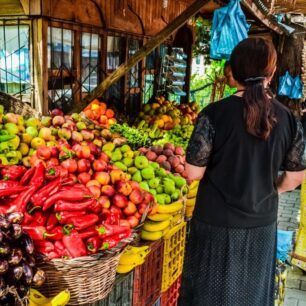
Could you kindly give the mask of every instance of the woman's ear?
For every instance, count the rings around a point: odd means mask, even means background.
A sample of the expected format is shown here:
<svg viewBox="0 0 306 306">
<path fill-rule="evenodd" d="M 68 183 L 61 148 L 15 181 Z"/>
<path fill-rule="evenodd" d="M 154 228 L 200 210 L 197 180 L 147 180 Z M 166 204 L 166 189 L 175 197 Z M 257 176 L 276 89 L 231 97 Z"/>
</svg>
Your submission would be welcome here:
<svg viewBox="0 0 306 306">
<path fill-rule="evenodd" d="M 267 79 L 269 84 L 273 78 L 277 68 L 276 67 L 275 65 L 273 72 L 272 71 L 271 77 L 270 75 Z"/>
</svg>

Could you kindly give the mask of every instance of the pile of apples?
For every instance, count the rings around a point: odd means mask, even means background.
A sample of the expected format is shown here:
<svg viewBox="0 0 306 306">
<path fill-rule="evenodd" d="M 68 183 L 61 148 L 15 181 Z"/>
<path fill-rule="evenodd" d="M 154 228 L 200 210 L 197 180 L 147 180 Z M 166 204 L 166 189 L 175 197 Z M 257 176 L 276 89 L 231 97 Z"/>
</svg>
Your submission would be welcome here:
<svg viewBox="0 0 306 306">
<path fill-rule="evenodd" d="M 175 147 L 175 145 L 171 143 L 167 143 L 163 146 L 159 145 L 155 145 L 149 148 L 144 147 L 139 149 L 140 152 L 147 157 L 147 159 L 153 162 L 157 162 L 161 167 L 168 171 L 171 171 L 173 174 L 183 176 L 181 177 L 187 178 L 187 174 L 185 170 L 185 152 L 183 148 L 179 146 Z"/>
</svg>

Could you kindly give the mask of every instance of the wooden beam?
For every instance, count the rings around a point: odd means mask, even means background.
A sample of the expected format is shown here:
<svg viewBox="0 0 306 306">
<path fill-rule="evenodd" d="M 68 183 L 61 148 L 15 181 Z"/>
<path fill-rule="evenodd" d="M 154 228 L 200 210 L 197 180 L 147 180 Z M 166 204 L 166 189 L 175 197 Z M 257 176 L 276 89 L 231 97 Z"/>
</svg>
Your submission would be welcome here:
<svg viewBox="0 0 306 306">
<path fill-rule="evenodd" d="M 196 0 L 180 15 L 171 22 L 161 31 L 154 37 L 150 40 L 131 57 L 127 61 L 121 65 L 93 90 L 89 95 L 85 97 L 83 103 L 74 107 L 72 112 L 78 112 L 82 110 L 87 104 L 95 98 L 101 97 L 108 88 L 117 81 L 124 75 L 134 66 L 150 53 L 155 48 L 165 41 L 173 32 L 185 24 L 187 20 L 194 16 L 204 5 L 211 0 Z"/>
</svg>

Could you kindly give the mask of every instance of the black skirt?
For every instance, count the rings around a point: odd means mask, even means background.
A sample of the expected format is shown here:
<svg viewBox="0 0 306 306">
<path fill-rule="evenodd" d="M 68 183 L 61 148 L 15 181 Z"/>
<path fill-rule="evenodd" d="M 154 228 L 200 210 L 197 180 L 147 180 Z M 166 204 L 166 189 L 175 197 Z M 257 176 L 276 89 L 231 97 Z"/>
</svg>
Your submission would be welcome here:
<svg viewBox="0 0 306 306">
<path fill-rule="evenodd" d="M 276 244 L 276 222 L 267 226 L 246 229 L 236 228 L 227 228 L 212 226 L 201 222 L 194 218 L 191 222 L 190 235 L 187 245 L 179 304 L 179 306 L 274 306 L 274 300 L 275 268 Z"/>
</svg>

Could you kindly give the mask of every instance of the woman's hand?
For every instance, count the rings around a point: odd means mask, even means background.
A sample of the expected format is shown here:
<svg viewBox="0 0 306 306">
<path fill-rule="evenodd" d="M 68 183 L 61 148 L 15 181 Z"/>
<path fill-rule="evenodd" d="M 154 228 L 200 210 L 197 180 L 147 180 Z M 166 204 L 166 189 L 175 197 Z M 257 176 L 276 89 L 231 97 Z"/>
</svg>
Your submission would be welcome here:
<svg viewBox="0 0 306 306">
<path fill-rule="evenodd" d="M 186 173 L 187 171 L 188 179 L 193 180 L 201 180 L 203 177 L 205 173 L 206 169 L 206 167 L 200 167 L 192 165 L 188 163 L 186 163 L 185 169 Z"/>
</svg>

